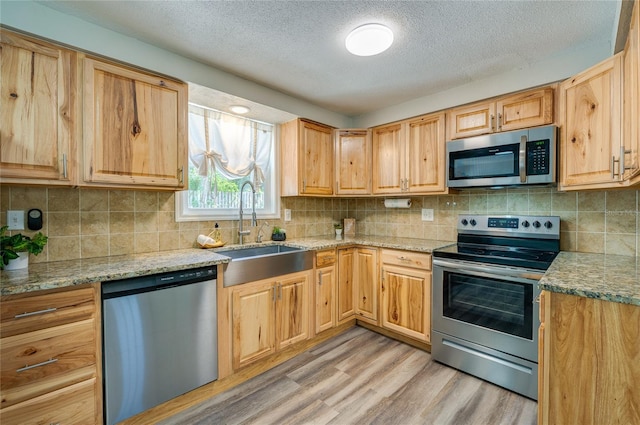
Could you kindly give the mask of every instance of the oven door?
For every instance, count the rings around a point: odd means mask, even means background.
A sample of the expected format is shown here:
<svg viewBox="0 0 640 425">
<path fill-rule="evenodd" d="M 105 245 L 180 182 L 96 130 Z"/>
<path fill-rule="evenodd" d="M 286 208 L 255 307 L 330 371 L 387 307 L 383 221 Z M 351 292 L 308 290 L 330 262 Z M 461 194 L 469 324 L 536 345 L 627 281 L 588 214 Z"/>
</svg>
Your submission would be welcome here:
<svg viewBox="0 0 640 425">
<path fill-rule="evenodd" d="M 448 259 L 434 258 L 433 265 L 433 308 L 432 327 L 434 331 L 537 363 L 537 354 L 539 319 L 537 298 L 540 292 L 537 284 L 542 275 L 539 270 L 533 270 Z"/>
</svg>

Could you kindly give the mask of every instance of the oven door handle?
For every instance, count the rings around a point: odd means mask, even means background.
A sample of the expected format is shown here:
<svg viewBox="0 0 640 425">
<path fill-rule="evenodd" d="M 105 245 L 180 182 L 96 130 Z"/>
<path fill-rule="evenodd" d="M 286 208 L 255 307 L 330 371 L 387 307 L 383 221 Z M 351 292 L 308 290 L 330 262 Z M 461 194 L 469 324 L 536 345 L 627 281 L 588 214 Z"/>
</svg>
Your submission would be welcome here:
<svg viewBox="0 0 640 425">
<path fill-rule="evenodd" d="M 433 267 L 441 267 L 463 272 L 473 272 L 493 275 L 499 277 L 509 278 L 510 277 L 538 281 L 544 274 L 538 270 L 519 268 L 515 268 L 496 265 L 474 263 L 463 261 L 450 261 L 438 258 L 433 260 Z"/>
</svg>

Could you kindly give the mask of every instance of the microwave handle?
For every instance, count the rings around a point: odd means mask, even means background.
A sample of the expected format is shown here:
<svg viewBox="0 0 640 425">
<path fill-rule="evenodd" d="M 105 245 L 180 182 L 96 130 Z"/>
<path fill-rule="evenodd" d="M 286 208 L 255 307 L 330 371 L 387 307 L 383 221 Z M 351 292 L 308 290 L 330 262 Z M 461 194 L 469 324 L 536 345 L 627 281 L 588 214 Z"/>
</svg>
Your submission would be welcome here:
<svg viewBox="0 0 640 425">
<path fill-rule="evenodd" d="M 519 167 L 520 183 L 526 183 L 527 178 L 526 173 L 526 150 L 527 136 L 522 134 L 519 149 Z"/>
</svg>

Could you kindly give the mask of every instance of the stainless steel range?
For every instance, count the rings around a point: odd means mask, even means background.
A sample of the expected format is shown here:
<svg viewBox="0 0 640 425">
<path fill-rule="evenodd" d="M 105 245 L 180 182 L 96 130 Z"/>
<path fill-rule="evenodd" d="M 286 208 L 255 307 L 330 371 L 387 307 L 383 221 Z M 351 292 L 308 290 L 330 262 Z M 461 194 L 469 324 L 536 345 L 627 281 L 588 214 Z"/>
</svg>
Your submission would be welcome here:
<svg viewBox="0 0 640 425">
<path fill-rule="evenodd" d="M 537 399 L 539 305 L 536 300 L 539 295 L 538 282 L 559 251 L 560 218 L 556 216 L 531 216 L 461 215 L 458 219 L 458 244 L 433 251 L 433 305 L 432 328 L 432 358 L 436 360 L 531 398 Z"/>
</svg>

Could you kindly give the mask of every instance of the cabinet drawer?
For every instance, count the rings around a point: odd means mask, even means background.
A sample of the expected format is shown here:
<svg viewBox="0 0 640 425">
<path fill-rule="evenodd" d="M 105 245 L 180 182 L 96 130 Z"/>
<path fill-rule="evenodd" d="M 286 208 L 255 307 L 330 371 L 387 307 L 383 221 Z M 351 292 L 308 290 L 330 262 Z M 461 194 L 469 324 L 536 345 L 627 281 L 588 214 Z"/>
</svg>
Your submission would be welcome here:
<svg viewBox="0 0 640 425">
<path fill-rule="evenodd" d="M 95 310 L 94 288 L 90 287 L 56 292 L 51 292 L 39 295 L 23 295 L 15 297 L 10 296 L 2 298 L 0 305 L 0 337 L 4 338 L 15 335 L 86 319 L 93 317 Z"/>
<path fill-rule="evenodd" d="M 0 411 L 3 425 L 26 424 L 52 424 L 56 423 L 68 425 L 75 424 L 86 424 L 101 423 L 96 410 L 95 392 L 96 378 L 87 380 L 9 407 Z"/>
<path fill-rule="evenodd" d="M 335 264 L 336 260 L 336 253 L 334 249 L 330 250 L 320 251 L 316 252 L 316 266 L 321 267 Z"/>
<path fill-rule="evenodd" d="M 96 376 L 96 355 L 95 322 L 92 318 L 82 321 L 0 339 L 0 391 L 2 407 L 10 405 L 69 385 Z"/>
<path fill-rule="evenodd" d="M 387 264 L 405 266 L 418 268 L 426 270 L 431 270 L 431 254 L 406 251 L 384 249 L 382 252 L 382 263 Z"/>
</svg>

